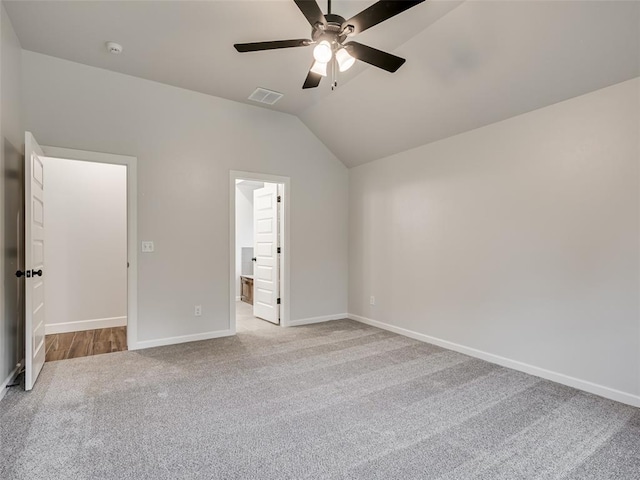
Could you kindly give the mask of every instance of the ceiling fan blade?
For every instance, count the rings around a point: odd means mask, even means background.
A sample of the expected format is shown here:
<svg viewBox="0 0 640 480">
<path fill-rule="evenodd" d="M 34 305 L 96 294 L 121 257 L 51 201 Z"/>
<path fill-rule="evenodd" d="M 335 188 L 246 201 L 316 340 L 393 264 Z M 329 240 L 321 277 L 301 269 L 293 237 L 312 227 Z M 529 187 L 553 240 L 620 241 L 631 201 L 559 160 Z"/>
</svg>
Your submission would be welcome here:
<svg viewBox="0 0 640 480">
<path fill-rule="evenodd" d="M 407 60 L 396 56 L 376 49 L 356 42 L 347 42 L 344 46 L 353 57 L 364 62 L 392 73 L 397 71 L 405 62 Z"/>
<path fill-rule="evenodd" d="M 326 26 L 326 21 L 324 16 L 319 6 L 315 0 L 293 0 L 296 4 L 313 28 L 319 23 Z"/>
<path fill-rule="evenodd" d="M 255 42 L 251 43 L 233 44 L 237 51 L 242 53 L 247 52 L 278 49 L 285 48 L 309 46 L 313 40 L 305 39 L 296 39 L 294 40 L 283 40 L 277 41 Z"/>
<path fill-rule="evenodd" d="M 322 75 L 315 73 L 310 70 L 306 78 L 302 88 L 305 89 L 314 88 L 318 87 L 322 78 Z M 313 68 L 313 63 L 312 66 Z"/>
<path fill-rule="evenodd" d="M 313 72 L 310 71 L 307 76 L 304 83 L 302 88 L 305 89 L 314 88 L 318 87 L 322 78 L 322 76 Z"/>
<path fill-rule="evenodd" d="M 379 1 L 367 8 L 348 20 L 343 24 L 343 28 L 350 24 L 354 27 L 352 34 L 357 34 L 413 7 L 425 1 L 426 0 L 397 0 L 395 1 Z"/>
</svg>

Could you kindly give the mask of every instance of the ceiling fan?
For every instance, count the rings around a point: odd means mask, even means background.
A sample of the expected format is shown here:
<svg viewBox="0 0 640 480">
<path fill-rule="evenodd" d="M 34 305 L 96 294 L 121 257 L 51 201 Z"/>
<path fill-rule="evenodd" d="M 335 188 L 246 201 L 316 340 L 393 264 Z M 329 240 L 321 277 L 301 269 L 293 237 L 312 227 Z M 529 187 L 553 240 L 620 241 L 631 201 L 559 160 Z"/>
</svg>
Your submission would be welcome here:
<svg viewBox="0 0 640 480">
<path fill-rule="evenodd" d="M 337 67 L 341 72 L 348 70 L 355 62 L 359 60 L 392 73 L 396 71 L 405 63 L 405 59 L 353 41 L 346 42 L 347 38 L 356 35 L 426 0 L 409 0 L 379 1 L 347 20 L 338 15 L 331 13 L 331 0 L 328 0 L 328 14 L 323 14 L 316 0 L 293 0 L 312 26 L 311 39 L 299 39 L 233 44 L 237 51 L 242 53 L 248 52 L 315 45 L 313 52 L 314 60 L 302 88 L 314 88 L 318 86 L 323 76 L 327 76 L 327 66 L 332 61 L 334 76 Z"/>
</svg>

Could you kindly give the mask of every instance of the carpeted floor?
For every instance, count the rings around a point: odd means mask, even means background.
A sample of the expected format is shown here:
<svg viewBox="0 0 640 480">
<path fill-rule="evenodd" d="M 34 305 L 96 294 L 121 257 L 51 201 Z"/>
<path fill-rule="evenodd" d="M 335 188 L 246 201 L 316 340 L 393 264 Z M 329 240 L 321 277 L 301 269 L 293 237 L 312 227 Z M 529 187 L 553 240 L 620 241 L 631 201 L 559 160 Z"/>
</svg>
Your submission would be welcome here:
<svg viewBox="0 0 640 480">
<path fill-rule="evenodd" d="M 0 404 L 0 479 L 306 479 L 509 479 L 640 479 L 640 410 L 547 381 L 348 320 L 284 329 L 255 320 L 234 337 L 46 363 L 35 389 L 30 394 L 13 387 Z"/>
</svg>

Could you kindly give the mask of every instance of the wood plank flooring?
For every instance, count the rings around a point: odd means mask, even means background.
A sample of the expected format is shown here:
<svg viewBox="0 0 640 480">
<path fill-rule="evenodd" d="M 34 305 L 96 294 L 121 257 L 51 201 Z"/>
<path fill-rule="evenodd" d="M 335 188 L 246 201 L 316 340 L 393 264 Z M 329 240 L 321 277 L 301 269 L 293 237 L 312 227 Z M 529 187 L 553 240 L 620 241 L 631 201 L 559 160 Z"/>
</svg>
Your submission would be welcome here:
<svg viewBox="0 0 640 480">
<path fill-rule="evenodd" d="M 46 355 L 45 362 L 54 361 L 95 355 L 127 350 L 127 326 L 92 330 L 48 335 L 45 337 Z"/>
</svg>

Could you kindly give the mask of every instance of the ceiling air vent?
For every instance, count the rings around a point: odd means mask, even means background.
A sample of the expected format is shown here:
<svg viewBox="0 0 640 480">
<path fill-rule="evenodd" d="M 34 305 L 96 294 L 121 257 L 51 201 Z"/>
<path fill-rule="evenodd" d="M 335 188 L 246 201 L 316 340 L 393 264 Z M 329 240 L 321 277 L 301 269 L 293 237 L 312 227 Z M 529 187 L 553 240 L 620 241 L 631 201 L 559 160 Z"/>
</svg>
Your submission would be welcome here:
<svg viewBox="0 0 640 480">
<path fill-rule="evenodd" d="M 272 105 L 276 103 L 279 99 L 283 97 L 283 94 L 273 91 L 265 89 L 259 87 L 247 98 L 250 100 L 265 104 Z"/>
</svg>

